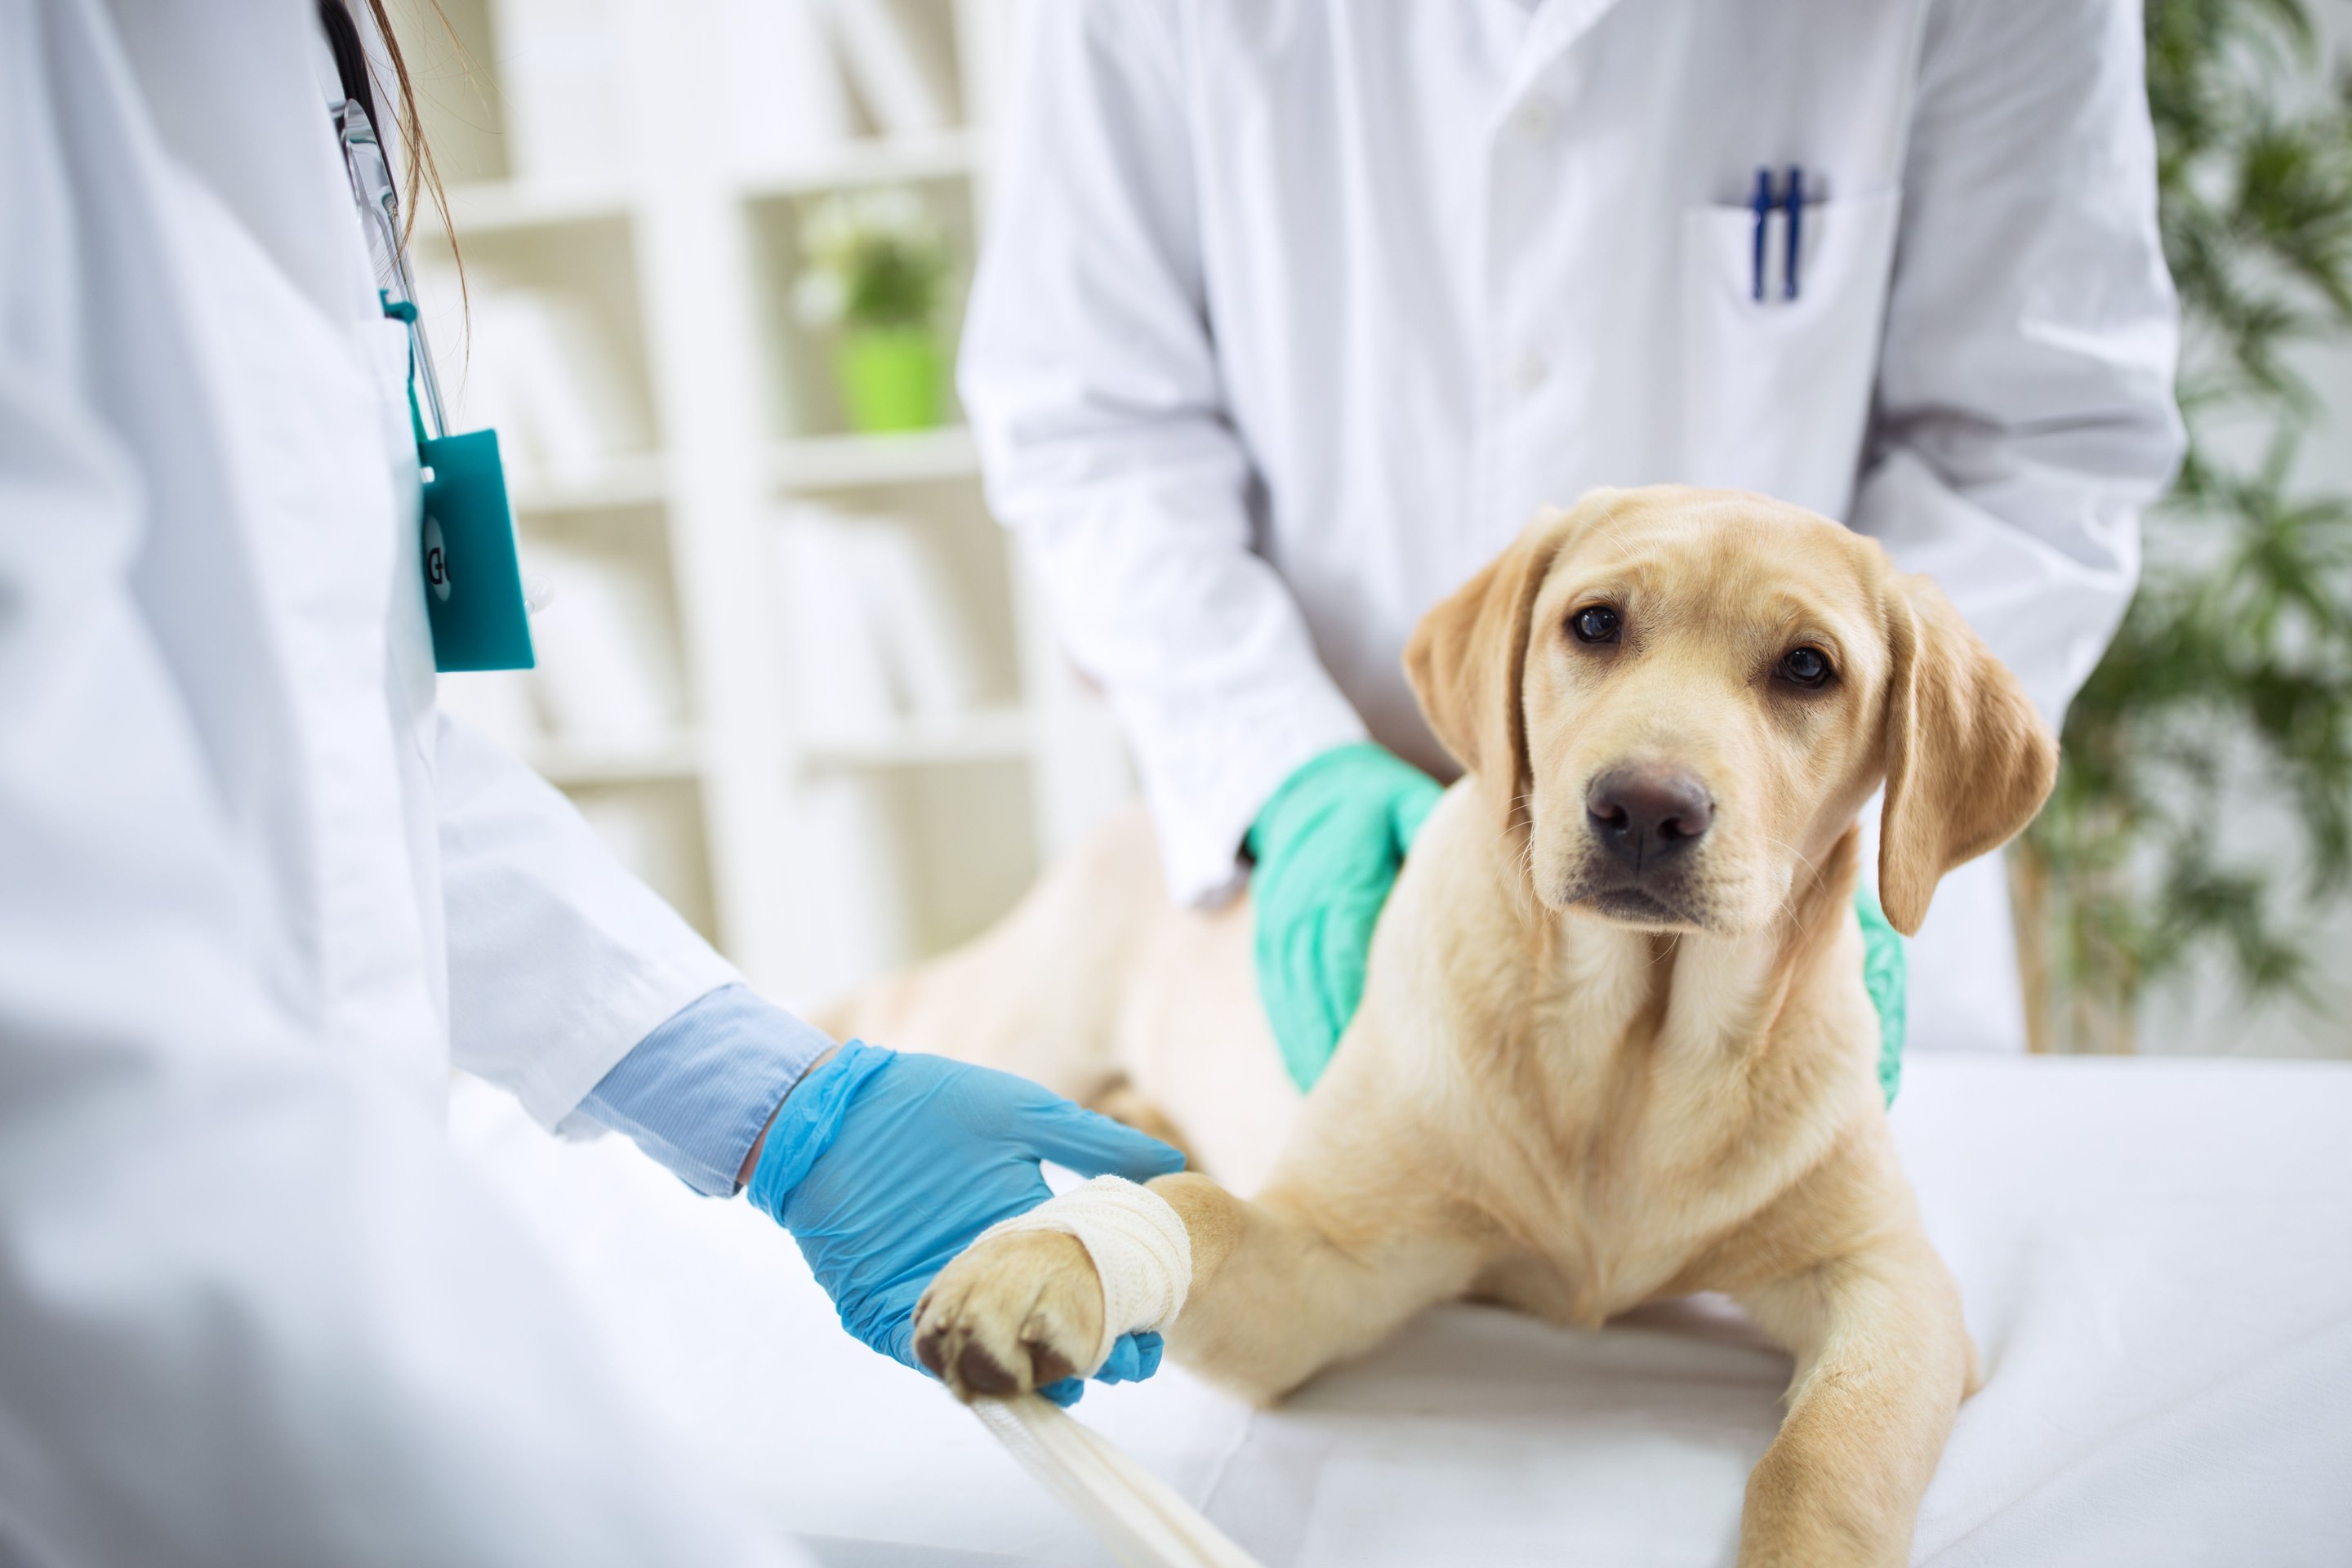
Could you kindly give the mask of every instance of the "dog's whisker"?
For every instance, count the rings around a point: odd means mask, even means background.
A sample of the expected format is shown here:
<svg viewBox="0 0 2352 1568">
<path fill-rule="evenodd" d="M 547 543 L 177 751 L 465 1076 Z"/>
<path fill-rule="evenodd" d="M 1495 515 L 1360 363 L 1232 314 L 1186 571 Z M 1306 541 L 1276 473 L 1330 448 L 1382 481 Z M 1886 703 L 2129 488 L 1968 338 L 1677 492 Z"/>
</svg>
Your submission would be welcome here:
<svg viewBox="0 0 2352 1568">
<path fill-rule="evenodd" d="M 1765 841 L 1770 846 L 1785 851 L 1805 867 L 1817 881 L 1821 879 L 1821 873 L 1815 862 L 1794 845 L 1768 835 Z"/>
<path fill-rule="evenodd" d="M 1810 935 L 1810 926 L 1801 914 L 1799 906 L 1800 889 L 1792 879 L 1790 887 L 1780 897 L 1778 911 L 1780 917 L 1795 926 L 1800 939 Z M 1825 879 L 1819 866 L 1794 845 L 1767 835 L 1766 843 L 1786 852 L 1803 867 L 1811 879 L 1811 889 L 1825 885 Z"/>
</svg>

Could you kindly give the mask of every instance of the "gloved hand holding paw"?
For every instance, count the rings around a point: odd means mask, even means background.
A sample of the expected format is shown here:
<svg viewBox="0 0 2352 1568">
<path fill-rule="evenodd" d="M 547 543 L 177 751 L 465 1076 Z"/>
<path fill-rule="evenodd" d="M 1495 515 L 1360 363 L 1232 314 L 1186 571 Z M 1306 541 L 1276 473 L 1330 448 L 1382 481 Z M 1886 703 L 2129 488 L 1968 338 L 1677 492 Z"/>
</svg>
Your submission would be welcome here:
<svg viewBox="0 0 2352 1568">
<path fill-rule="evenodd" d="M 913 1308 L 934 1277 L 987 1226 L 1035 1207 L 1050 1195 L 1038 1166 L 1047 1160 L 1090 1178 L 1110 1173 L 1140 1182 L 1183 1168 L 1179 1151 L 1015 1076 L 938 1057 L 895 1053 L 853 1041 L 807 1074 L 785 1100 L 766 1133 L 748 1191 L 750 1200 L 791 1233 L 852 1334 L 877 1351 L 921 1371 L 913 1351 Z M 1160 1363 L 1159 1334 L 1124 1336 L 1095 1377 L 1108 1384 L 1150 1377 Z M 1084 1385 L 1073 1377 L 1039 1389 L 1058 1405 L 1075 1404 Z"/>
</svg>

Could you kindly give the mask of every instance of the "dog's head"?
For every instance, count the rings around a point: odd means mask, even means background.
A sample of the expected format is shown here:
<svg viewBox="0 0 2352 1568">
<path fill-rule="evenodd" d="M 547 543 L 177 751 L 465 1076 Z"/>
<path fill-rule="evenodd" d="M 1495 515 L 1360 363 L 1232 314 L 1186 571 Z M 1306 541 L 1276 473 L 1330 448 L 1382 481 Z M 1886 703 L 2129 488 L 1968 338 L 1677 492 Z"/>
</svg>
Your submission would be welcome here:
<svg viewBox="0 0 2352 1568">
<path fill-rule="evenodd" d="M 1663 487 L 1591 494 L 1571 511 L 1542 513 L 1506 552 L 1423 618 L 1406 651 L 1406 670 L 1435 733 L 1490 795 L 1541 902 L 1642 928 L 1738 934 L 1764 928 L 1883 782 L 1880 890 L 1891 923 L 1916 933 L 1940 877 L 2019 832 L 2039 808 L 2053 782 L 2056 745 L 2020 686 L 1927 579 L 1898 575 L 1877 545 L 1818 515 L 1749 494 Z"/>
</svg>

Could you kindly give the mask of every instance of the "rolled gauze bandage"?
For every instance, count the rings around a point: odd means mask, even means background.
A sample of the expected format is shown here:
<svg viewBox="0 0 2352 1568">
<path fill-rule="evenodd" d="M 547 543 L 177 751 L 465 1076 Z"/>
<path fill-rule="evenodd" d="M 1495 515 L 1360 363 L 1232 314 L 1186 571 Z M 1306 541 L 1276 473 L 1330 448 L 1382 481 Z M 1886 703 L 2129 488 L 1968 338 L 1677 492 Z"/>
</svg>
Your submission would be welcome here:
<svg viewBox="0 0 2352 1568">
<path fill-rule="evenodd" d="M 1026 1214 L 991 1226 L 979 1239 L 1013 1232 L 1042 1231 L 1066 1233 L 1078 1240 L 1089 1256 L 1101 1284 L 1104 1306 L 1102 1333 L 1089 1362 L 1078 1371 L 1087 1376 L 1101 1367 L 1120 1337 L 1129 1332 L 1159 1331 L 1173 1323 L 1184 1304 L 1192 1275 L 1189 1232 L 1171 1205 L 1146 1187 L 1118 1176 L 1104 1175 L 1050 1200 Z"/>
<path fill-rule="evenodd" d="M 973 1413 L 1022 1465 L 1069 1507 L 1128 1568 L 1260 1568 L 1260 1564 L 1168 1485 L 1106 1439 L 1035 1394 L 1007 1401 L 982 1398 L 972 1405 Z"/>
</svg>

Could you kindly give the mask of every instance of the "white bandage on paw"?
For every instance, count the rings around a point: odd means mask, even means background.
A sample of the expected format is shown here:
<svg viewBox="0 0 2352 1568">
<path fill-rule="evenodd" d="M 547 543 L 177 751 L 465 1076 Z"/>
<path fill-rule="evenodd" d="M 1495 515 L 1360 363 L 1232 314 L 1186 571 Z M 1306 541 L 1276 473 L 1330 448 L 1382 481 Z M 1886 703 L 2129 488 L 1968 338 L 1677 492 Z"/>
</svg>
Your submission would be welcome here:
<svg viewBox="0 0 2352 1568">
<path fill-rule="evenodd" d="M 992 1226 L 979 1239 L 1013 1232 L 1044 1231 L 1069 1234 L 1086 1248 L 1100 1281 L 1104 1301 L 1102 1333 L 1090 1361 L 1079 1370 L 1082 1376 L 1098 1371 L 1121 1336 L 1134 1331 L 1157 1331 L 1173 1323 L 1183 1307 L 1192 1279 L 1192 1250 L 1185 1225 L 1167 1201 L 1140 1184 L 1108 1174 L 1053 1198 L 1029 1213 Z"/>
</svg>

